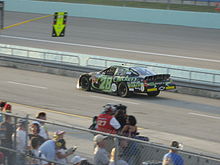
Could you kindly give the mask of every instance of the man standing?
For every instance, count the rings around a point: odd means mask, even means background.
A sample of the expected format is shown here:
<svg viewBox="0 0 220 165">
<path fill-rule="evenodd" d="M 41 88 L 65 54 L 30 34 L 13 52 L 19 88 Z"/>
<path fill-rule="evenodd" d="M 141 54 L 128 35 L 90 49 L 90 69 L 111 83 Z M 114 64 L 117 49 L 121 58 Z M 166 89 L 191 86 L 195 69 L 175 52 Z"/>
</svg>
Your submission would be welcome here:
<svg viewBox="0 0 220 165">
<path fill-rule="evenodd" d="M 42 154 L 47 160 L 53 161 L 56 161 L 56 157 L 57 151 L 62 145 L 62 144 L 64 140 L 62 135 L 62 138 L 53 138 L 52 140 L 48 140 L 41 145 L 39 149 L 39 154 L 40 158 Z M 71 154 L 66 154 L 66 156 L 68 156 Z M 50 165 L 53 163 L 48 163 L 48 165 Z M 73 153 L 72 151 L 71 155 Z M 62 132 L 64 132 L 63 130 Z"/>
<path fill-rule="evenodd" d="M 104 106 L 104 112 L 98 116 L 97 121 L 97 129 L 95 130 L 108 133 L 116 134 L 118 129 L 122 126 L 120 124 L 113 115 L 115 111 L 114 107 L 110 104 L 108 104 Z"/>
<path fill-rule="evenodd" d="M 1 144 L 2 146 L 7 148 L 12 149 L 12 134 L 14 133 L 15 129 L 11 123 L 11 116 L 7 115 L 5 115 L 5 122 L 1 123 L 0 127 L 1 131 L 4 131 L 5 133 L 5 138 L 1 140 Z M 13 165 L 13 153 L 9 152 L 11 151 L 3 150 L 4 153 L 7 159 L 8 165 Z"/>
<path fill-rule="evenodd" d="M 45 126 L 45 123 L 43 122 L 39 122 L 40 126 L 40 130 L 39 135 L 45 139 L 46 140 L 48 140 L 49 139 L 48 132 Z M 44 112 L 39 112 L 36 117 L 36 119 L 45 120 L 47 120 L 46 113 Z"/>
<path fill-rule="evenodd" d="M 44 157 L 45 159 L 53 161 L 56 161 L 56 147 L 57 149 L 56 144 L 56 140 L 52 139 L 54 140 L 48 140 L 42 144 L 39 148 L 39 157 L 45 156 Z M 48 165 L 52 165 L 53 164 L 48 162 Z"/>
<path fill-rule="evenodd" d="M 104 136 L 100 134 L 97 135 L 93 138 L 95 139 L 93 139 L 97 146 L 96 147 L 94 153 L 94 164 L 97 165 L 107 165 L 109 164 L 109 160 L 110 154 L 106 151 L 105 146 L 106 141 L 104 140 L 108 137 L 106 136 Z"/>
<path fill-rule="evenodd" d="M 24 119 L 20 119 L 18 122 L 16 132 L 16 148 L 18 152 L 17 155 L 17 159 L 16 164 L 19 165 L 24 165 L 25 163 L 25 157 L 24 155 L 26 151 L 27 147 L 27 134 L 26 129 L 27 131 L 27 126 L 28 122 Z"/>
<path fill-rule="evenodd" d="M 162 165 L 184 165 L 184 162 L 182 158 L 177 152 L 177 150 L 180 146 L 180 145 L 177 141 L 173 141 L 171 144 L 171 148 L 172 147 L 167 154 L 164 155 L 163 160 L 163 161 Z"/>
</svg>

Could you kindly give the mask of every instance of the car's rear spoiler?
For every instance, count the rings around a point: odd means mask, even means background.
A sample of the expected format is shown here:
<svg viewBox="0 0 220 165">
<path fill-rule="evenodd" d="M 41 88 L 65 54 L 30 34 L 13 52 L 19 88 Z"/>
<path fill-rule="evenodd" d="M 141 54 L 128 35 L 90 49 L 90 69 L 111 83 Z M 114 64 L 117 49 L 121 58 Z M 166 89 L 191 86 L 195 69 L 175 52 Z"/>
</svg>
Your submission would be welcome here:
<svg viewBox="0 0 220 165">
<path fill-rule="evenodd" d="M 169 80 L 170 74 L 158 74 L 156 75 L 151 76 L 147 76 L 146 75 L 145 80 L 147 80 L 147 82 L 157 82 L 166 81 L 168 78 Z"/>
</svg>

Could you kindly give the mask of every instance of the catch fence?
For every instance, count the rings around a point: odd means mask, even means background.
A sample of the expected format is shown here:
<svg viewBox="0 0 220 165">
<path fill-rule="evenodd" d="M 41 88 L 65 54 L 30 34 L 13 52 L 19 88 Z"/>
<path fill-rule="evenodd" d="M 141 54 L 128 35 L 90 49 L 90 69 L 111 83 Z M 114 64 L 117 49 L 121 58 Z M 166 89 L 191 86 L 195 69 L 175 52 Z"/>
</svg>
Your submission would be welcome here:
<svg viewBox="0 0 220 165">
<path fill-rule="evenodd" d="M 73 156 L 78 155 L 87 159 L 90 163 L 94 164 L 94 150 L 96 146 L 93 140 L 94 136 L 98 134 L 101 134 L 108 137 L 105 140 L 105 147 L 108 152 L 111 153 L 110 160 L 116 165 L 121 163 L 119 162 L 126 161 L 130 165 L 143 165 L 141 164 L 150 165 L 161 165 L 164 154 L 166 154 L 170 148 L 169 147 L 149 142 L 146 137 L 138 136 L 135 138 L 130 138 L 122 136 L 103 133 L 83 128 L 70 125 L 64 125 L 63 123 L 55 122 L 44 121 L 45 124 L 49 132 L 50 138 L 53 138 L 53 132 L 60 130 L 65 131 L 64 139 L 66 140 L 67 148 L 70 148 L 76 145 L 78 149 L 70 156 L 68 160 L 70 160 Z M 5 143 L 1 143 L 0 150 L 4 152 L 7 150 L 12 153 L 9 162 L 13 158 L 17 165 L 18 165 L 17 157 L 19 154 L 25 156 L 25 165 L 30 165 L 33 158 L 29 153 L 27 149 L 29 147 L 25 147 L 25 151 L 21 154 L 17 149 L 18 141 L 16 134 L 15 128 L 18 122 L 21 119 L 25 120 L 25 132 L 26 130 L 28 135 L 33 133 L 29 129 L 33 121 L 37 121 L 42 122 L 42 120 L 37 120 L 28 116 L 23 116 L 25 117 L 15 115 L 2 113 L 3 119 L 1 127 L 5 120 L 5 115 L 10 116 L 13 127 L 13 132 L 10 132 L 16 135 L 13 136 L 12 145 L 8 148 Z M 196 153 L 183 150 L 179 150 L 178 152 L 184 160 L 185 164 L 192 165 L 220 165 L 220 158 L 203 155 Z M 1 142 L 4 142 L 4 130 L 1 129 Z M 28 136 L 26 136 L 26 145 L 30 147 L 30 141 Z"/>
</svg>

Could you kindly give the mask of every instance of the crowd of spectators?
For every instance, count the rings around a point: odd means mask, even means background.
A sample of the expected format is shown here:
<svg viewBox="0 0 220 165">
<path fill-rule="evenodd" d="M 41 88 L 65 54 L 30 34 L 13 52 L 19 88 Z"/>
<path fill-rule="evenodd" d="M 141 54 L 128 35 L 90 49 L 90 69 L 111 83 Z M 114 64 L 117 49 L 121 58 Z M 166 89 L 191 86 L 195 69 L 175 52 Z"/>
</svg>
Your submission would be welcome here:
<svg viewBox="0 0 220 165">
<path fill-rule="evenodd" d="M 55 165 L 56 161 L 56 165 L 60 164 L 83 165 L 91 165 L 87 159 L 81 157 L 76 155 L 68 159 L 68 157 L 74 154 L 76 148 L 66 148 L 66 142 L 64 137 L 65 131 L 55 131 L 53 135 L 50 139 L 47 128 L 44 122 L 47 118 L 47 114 L 44 112 L 39 112 L 36 116 L 36 121 L 29 122 L 25 119 L 18 119 L 16 122 L 11 120 L 14 118 L 10 115 L 12 112 L 12 106 L 5 101 L 0 101 L 0 108 L 1 112 L 5 112 L 0 114 L 0 135 L 1 147 L 6 147 L 0 149 L 0 165 Z M 16 152 L 9 151 L 15 149 Z"/>
<path fill-rule="evenodd" d="M 81 165 L 92 165 L 87 159 L 74 154 L 77 148 L 78 147 L 68 148 L 67 149 L 65 137 L 65 131 L 57 130 L 50 138 L 45 122 L 47 119 L 47 114 L 44 112 L 39 112 L 36 116 L 36 120 L 29 122 L 25 119 L 20 119 L 17 121 L 12 122 L 12 117 L 8 114 L 12 113 L 12 106 L 3 100 L 0 104 L 0 110 L 5 113 L 0 115 L 0 134 L 1 146 L 10 149 L 16 149 L 16 153 L 3 148 L 0 149 L 0 165 L 54 165 L 62 164 Z M 101 134 L 95 134 L 93 140 L 95 144 L 93 161 L 95 165 L 132 165 L 141 164 L 136 157 L 140 154 L 138 143 L 127 139 L 119 139 L 117 148 L 116 148 L 114 139 L 109 136 L 105 136 Z M 139 139 L 147 141 L 150 140 L 146 137 L 142 137 L 138 135 L 135 116 L 129 115 L 128 116 L 126 106 L 122 105 L 107 104 L 103 107 L 103 111 L 98 116 L 94 117 L 93 123 L 90 127 L 90 129 L 106 133 L 115 134 L 126 137 Z M 162 161 L 162 165 L 184 165 L 183 160 L 175 148 L 179 148 L 179 143 L 175 141 L 171 144 L 172 149 L 165 155 Z M 28 155 L 29 159 L 26 159 Z"/>
</svg>

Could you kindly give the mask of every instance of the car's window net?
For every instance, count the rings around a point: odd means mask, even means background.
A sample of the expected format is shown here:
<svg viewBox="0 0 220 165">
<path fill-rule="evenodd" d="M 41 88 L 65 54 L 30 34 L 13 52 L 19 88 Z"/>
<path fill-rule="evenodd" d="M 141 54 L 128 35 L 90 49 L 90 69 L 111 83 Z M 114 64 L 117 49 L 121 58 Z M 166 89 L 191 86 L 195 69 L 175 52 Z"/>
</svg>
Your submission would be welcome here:
<svg viewBox="0 0 220 165">
<path fill-rule="evenodd" d="M 126 74 L 127 71 L 128 73 L 128 69 L 126 68 L 119 68 L 116 74 L 118 76 L 125 76 Z"/>
<path fill-rule="evenodd" d="M 143 75 L 150 75 L 148 76 L 153 75 L 157 74 L 152 71 L 146 68 L 140 67 L 132 67 L 131 69 L 138 73 L 138 74 Z"/>
<path fill-rule="evenodd" d="M 112 68 L 109 68 L 102 72 L 106 75 L 113 76 L 115 72 L 116 68 L 110 67 Z"/>
</svg>

